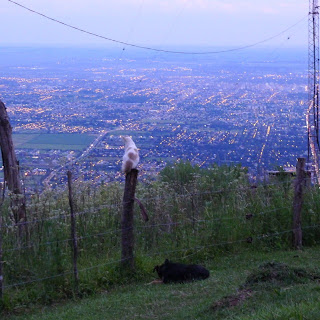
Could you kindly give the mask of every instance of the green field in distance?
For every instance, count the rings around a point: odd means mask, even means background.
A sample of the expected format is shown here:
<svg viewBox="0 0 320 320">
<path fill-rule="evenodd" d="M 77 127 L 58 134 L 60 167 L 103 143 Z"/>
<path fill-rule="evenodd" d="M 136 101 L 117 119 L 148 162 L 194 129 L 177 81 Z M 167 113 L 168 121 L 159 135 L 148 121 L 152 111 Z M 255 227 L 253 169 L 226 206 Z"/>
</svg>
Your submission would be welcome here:
<svg viewBox="0 0 320 320">
<path fill-rule="evenodd" d="M 96 137 L 95 135 L 85 134 L 70 133 L 52 134 L 28 134 L 30 133 L 22 134 L 18 133 L 13 135 L 13 140 L 15 148 L 32 149 L 49 149 L 72 150 L 81 150 L 85 149 L 88 145 L 92 143 Z"/>
</svg>

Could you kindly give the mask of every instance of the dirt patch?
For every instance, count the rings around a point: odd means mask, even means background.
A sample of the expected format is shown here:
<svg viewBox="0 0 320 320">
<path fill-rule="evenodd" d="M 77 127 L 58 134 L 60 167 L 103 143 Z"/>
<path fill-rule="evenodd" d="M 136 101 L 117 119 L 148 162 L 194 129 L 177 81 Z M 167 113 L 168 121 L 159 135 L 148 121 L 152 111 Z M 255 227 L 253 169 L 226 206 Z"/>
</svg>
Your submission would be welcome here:
<svg viewBox="0 0 320 320">
<path fill-rule="evenodd" d="M 317 280 L 320 278 L 319 274 L 312 273 L 302 268 L 297 268 L 291 267 L 283 263 L 271 262 L 267 262 L 261 265 L 248 276 L 245 282 L 241 287 L 253 290 L 266 289 L 269 287 L 283 287 L 292 285 L 297 284 L 305 283 L 311 280 Z"/>
<path fill-rule="evenodd" d="M 320 278 L 320 274 L 313 273 L 301 268 L 294 268 L 282 263 L 272 262 L 266 262 L 258 267 L 257 269 L 252 271 L 243 285 L 241 285 L 236 294 L 224 297 L 213 304 L 211 308 L 215 311 L 222 308 L 230 308 L 240 304 L 251 297 L 257 292 L 264 290 L 268 290 L 281 287 L 285 287 L 297 284 L 305 283 L 309 281 L 318 281 Z"/>
<path fill-rule="evenodd" d="M 217 311 L 218 309 L 235 307 L 236 306 L 242 303 L 253 295 L 253 293 L 251 290 L 243 289 L 241 290 L 239 290 L 236 294 L 224 297 L 213 304 L 212 307 L 213 311 Z"/>
</svg>

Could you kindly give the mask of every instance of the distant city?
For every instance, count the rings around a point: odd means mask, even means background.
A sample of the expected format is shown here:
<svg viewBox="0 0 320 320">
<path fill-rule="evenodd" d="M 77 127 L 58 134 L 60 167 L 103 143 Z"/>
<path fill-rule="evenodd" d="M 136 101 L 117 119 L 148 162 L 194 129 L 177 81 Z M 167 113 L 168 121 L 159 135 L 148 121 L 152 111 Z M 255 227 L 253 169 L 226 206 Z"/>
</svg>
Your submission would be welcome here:
<svg viewBox="0 0 320 320">
<path fill-rule="evenodd" d="M 213 164 L 239 164 L 248 168 L 252 176 L 261 175 L 280 166 L 285 167 L 296 166 L 296 157 L 307 156 L 307 138 L 305 116 L 307 105 L 307 70 L 305 52 L 301 50 L 267 49 L 207 56 L 148 53 L 138 51 L 98 49 L 0 48 L 0 99 L 5 103 L 13 127 L 15 147 L 25 185 L 31 190 L 41 190 L 45 187 L 55 187 L 65 184 L 67 169 L 71 169 L 77 178 L 96 183 L 104 183 L 124 178 L 120 171 L 123 152 L 123 145 L 119 136 L 123 134 L 131 135 L 140 150 L 140 176 L 145 180 L 152 179 L 166 164 L 184 160 L 203 167 L 209 167 Z"/>
</svg>

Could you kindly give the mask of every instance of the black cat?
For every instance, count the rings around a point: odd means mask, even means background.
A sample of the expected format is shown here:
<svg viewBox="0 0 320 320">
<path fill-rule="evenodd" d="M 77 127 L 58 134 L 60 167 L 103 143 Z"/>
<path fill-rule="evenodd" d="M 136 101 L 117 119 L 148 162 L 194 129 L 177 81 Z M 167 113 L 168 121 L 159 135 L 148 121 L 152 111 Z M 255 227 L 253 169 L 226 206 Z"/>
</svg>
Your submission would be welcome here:
<svg viewBox="0 0 320 320">
<path fill-rule="evenodd" d="M 210 274 L 208 270 L 202 266 L 198 265 L 190 265 L 170 262 L 167 258 L 164 263 L 165 264 L 155 266 L 153 270 L 157 272 L 163 283 L 178 282 L 184 282 L 196 280 L 202 280 L 208 278 Z"/>
</svg>

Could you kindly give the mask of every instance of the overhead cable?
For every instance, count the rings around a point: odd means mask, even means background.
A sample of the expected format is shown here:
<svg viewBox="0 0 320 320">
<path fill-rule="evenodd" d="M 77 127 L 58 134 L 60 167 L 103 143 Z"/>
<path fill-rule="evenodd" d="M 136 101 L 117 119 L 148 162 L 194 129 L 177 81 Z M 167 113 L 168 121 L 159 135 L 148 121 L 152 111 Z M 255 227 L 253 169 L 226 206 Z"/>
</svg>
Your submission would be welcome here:
<svg viewBox="0 0 320 320">
<path fill-rule="evenodd" d="M 38 15 L 42 16 L 42 17 L 70 28 L 90 35 L 99 38 L 116 43 L 136 48 L 153 51 L 176 54 L 204 55 L 223 53 L 237 51 L 253 47 L 258 45 L 269 41 L 283 34 L 297 25 L 303 21 L 308 16 L 305 16 L 297 22 L 279 33 L 260 41 L 251 44 L 238 47 L 234 48 L 227 49 L 214 51 L 192 52 L 184 51 L 177 51 L 162 49 L 151 47 L 139 45 L 118 40 L 114 39 L 92 32 L 86 30 L 76 26 L 69 24 L 57 19 L 53 18 L 42 13 L 25 6 L 17 2 L 12 0 L 7 0 L 10 2 L 26 10 Z"/>
</svg>

